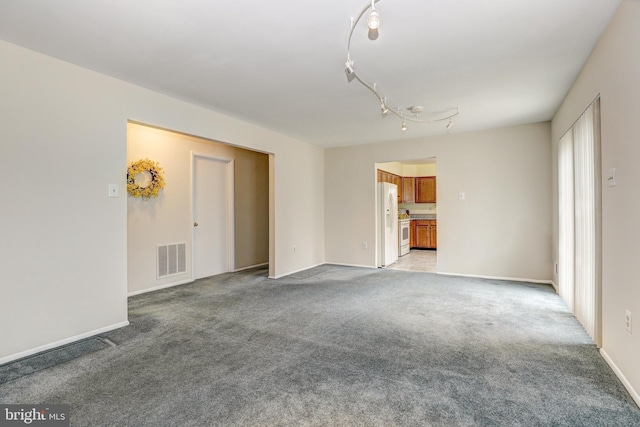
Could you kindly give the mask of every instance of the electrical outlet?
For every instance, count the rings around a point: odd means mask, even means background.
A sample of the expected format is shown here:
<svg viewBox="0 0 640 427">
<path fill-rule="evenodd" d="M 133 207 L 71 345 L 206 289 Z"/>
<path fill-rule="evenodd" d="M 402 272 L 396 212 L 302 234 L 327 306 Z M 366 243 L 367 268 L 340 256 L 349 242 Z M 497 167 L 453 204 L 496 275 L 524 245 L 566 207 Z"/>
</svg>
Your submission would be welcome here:
<svg viewBox="0 0 640 427">
<path fill-rule="evenodd" d="M 631 333 L 632 333 L 632 314 L 629 310 L 625 310 L 625 326 L 628 332 Z"/>
<path fill-rule="evenodd" d="M 368 243 L 366 242 L 362 242 L 362 249 L 367 249 L 368 247 Z"/>
<path fill-rule="evenodd" d="M 297 249 L 298 248 L 294 245 L 292 248 L 292 253 L 296 253 Z"/>
</svg>

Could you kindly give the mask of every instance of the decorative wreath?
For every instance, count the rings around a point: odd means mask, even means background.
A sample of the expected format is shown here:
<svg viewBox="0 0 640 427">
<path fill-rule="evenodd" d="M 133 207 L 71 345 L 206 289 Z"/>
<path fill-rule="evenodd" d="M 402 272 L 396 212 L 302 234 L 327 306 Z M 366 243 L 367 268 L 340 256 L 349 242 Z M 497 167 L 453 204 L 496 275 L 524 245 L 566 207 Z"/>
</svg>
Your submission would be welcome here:
<svg viewBox="0 0 640 427">
<path fill-rule="evenodd" d="M 136 198 L 141 198 L 145 200 L 158 197 L 160 189 L 165 188 L 165 183 L 163 175 L 163 170 L 158 163 L 145 158 L 137 161 L 130 164 L 127 170 L 127 190 L 128 194 Z"/>
</svg>

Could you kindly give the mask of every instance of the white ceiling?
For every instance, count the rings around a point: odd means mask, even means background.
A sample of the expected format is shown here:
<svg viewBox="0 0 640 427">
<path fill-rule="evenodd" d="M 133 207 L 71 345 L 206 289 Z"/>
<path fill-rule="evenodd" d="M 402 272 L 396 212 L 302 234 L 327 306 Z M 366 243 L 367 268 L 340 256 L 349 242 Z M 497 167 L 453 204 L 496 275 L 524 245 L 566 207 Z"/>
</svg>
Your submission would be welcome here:
<svg viewBox="0 0 640 427">
<path fill-rule="evenodd" d="M 363 0 L 276 0 L 270 1 L 172 0 L 0 0 L 0 38 L 4 40 L 233 116 L 320 146 L 341 146 L 447 133 L 443 123 L 409 124 L 408 132 L 400 132 L 400 121 L 395 115 L 382 118 L 376 97 L 355 81 L 348 83 L 344 71 L 350 17 L 356 17 L 367 2 Z M 452 133 L 543 121 L 551 119 L 621 0 L 380 0 L 376 5 L 382 20 L 378 40 L 368 39 L 365 18 L 354 33 L 351 55 L 361 76 L 376 85 L 390 103 L 402 107 L 422 104 L 426 112 L 437 112 L 452 107 L 460 107 Z"/>
</svg>

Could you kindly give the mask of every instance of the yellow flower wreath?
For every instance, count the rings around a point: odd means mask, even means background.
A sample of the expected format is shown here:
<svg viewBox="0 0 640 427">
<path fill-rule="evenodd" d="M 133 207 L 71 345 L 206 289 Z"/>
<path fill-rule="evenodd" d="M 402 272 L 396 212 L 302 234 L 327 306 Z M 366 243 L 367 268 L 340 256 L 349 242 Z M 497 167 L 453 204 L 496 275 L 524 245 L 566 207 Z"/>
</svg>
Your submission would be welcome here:
<svg viewBox="0 0 640 427">
<path fill-rule="evenodd" d="M 147 200 L 151 198 L 157 198 L 160 190 L 165 187 L 165 183 L 163 175 L 163 169 L 155 162 L 146 158 L 130 164 L 127 170 L 127 192 L 133 197 Z M 146 182 L 141 182 L 146 177 Z"/>
</svg>

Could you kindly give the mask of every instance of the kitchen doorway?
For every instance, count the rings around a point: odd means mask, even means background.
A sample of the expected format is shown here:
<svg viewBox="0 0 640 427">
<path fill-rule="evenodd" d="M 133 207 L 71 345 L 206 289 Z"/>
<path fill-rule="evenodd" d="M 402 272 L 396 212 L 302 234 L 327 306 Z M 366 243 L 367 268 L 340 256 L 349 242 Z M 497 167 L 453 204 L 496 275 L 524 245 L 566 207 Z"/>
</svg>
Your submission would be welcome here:
<svg viewBox="0 0 640 427">
<path fill-rule="evenodd" d="M 409 252 L 402 246 L 406 244 L 407 237 L 403 235 L 398 235 L 399 256 L 397 261 L 386 268 L 393 269 L 436 273 L 437 269 L 437 178 L 436 157 L 421 159 L 376 163 L 376 182 L 389 182 L 395 184 L 398 188 L 398 215 L 399 229 L 403 229 L 402 224 L 408 220 L 410 221 L 409 232 Z"/>
</svg>

